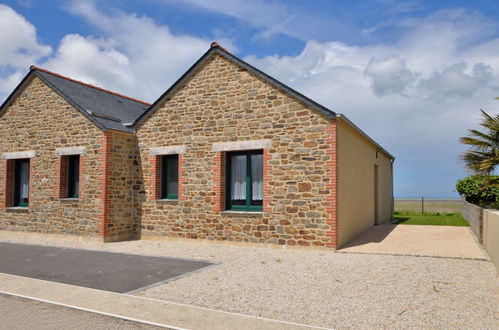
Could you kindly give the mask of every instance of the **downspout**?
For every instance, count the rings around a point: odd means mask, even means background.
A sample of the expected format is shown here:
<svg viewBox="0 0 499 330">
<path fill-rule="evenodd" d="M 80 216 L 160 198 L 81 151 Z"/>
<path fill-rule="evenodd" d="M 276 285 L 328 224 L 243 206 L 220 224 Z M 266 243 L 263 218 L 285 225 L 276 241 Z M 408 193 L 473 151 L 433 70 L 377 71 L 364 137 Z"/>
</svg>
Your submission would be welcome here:
<svg viewBox="0 0 499 330">
<path fill-rule="evenodd" d="M 392 196 L 391 209 L 391 220 L 393 220 L 394 210 L 394 177 L 393 168 L 393 164 L 395 160 L 395 159 L 392 158 L 390 161 L 391 177 L 391 192 Z"/>
</svg>

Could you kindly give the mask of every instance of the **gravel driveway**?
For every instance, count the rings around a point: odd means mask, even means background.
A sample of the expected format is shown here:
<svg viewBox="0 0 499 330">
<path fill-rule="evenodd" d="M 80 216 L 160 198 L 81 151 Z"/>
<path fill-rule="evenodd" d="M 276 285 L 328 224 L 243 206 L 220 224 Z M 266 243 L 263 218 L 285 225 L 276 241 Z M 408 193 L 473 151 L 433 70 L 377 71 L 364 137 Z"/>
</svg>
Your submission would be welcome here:
<svg viewBox="0 0 499 330">
<path fill-rule="evenodd" d="M 202 242 L 138 241 L 107 244 L 45 235 L 0 232 L 0 241 L 10 241 L 75 247 L 168 256 L 197 258 L 222 262 L 220 266 L 138 293 L 142 296 L 203 307 L 325 327 L 344 328 L 470 328 L 499 329 L 499 280 L 491 262 L 437 258 L 379 255 L 341 254 L 326 250 L 288 250 L 260 247 L 222 245 Z"/>
</svg>

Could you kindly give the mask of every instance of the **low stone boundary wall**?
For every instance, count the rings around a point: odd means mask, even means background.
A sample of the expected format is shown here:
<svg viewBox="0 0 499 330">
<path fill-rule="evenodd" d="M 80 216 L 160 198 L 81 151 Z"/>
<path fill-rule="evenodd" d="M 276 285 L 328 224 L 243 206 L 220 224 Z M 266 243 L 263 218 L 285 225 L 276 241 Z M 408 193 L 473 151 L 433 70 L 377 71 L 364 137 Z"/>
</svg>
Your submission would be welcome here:
<svg viewBox="0 0 499 330">
<path fill-rule="evenodd" d="M 462 215 L 469 223 L 471 229 L 490 257 L 495 266 L 499 275 L 499 210 L 484 209 L 474 204 L 467 202 L 463 195 L 462 200 Z"/>
<path fill-rule="evenodd" d="M 483 213 L 484 209 L 474 204 L 470 203 L 466 201 L 464 196 L 462 196 L 461 212 L 463 217 L 467 220 L 470 225 L 470 227 L 480 243 L 482 243 L 483 223 Z"/>
<path fill-rule="evenodd" d="M 499 275 L 499 211 L 495 210 L 484 210 L 483 215 L 483 245 L 495 266 Z"/>
</svg>

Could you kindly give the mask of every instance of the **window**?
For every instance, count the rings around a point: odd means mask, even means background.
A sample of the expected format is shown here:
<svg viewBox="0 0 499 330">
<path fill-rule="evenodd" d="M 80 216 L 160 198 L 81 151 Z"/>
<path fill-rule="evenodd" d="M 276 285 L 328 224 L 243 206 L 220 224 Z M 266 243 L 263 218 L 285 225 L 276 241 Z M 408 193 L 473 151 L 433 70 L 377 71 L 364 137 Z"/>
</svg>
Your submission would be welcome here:
<svg viewBox="0 0 499 330">
<path fill-rule="evenodd" d="M 252 211 L 262 211 L 263 201 L 263 151 L 259 151 L 237 152 L 227 153 L 227 190 L 227 208 L 231 210 Z"/>
<path fill-rule="evenodd" d="M 67 174 L 68 172 L 67 187 L 67 198 L 79 198 L 80 174 L 80 155 L 73 155 L 68 157 L 68 169 Z"/>
<path fill-rule="evenodd" d="M 80 177 L 81 155 L 61 155 L 59 161 L 59 166 L 57 170 L 58 180 L 56 188 L 57 198 L 60 199 L 77 199 L 81 197 L 80 186 L 81 186 Z"/>
<path fill-rule="evenodd" d="M 178 155 L 165 155 L 161 157 L 161 199 L 178 199 L 178 163 L 179 159 Z"/>
<path fill-rule="evenodd" d="M 30 159 L 15 159 L 14 178 L 14 200 L 13 207 L 27 207 L 29 204 L 29 189 L 30 163 Z"/>
</svg>

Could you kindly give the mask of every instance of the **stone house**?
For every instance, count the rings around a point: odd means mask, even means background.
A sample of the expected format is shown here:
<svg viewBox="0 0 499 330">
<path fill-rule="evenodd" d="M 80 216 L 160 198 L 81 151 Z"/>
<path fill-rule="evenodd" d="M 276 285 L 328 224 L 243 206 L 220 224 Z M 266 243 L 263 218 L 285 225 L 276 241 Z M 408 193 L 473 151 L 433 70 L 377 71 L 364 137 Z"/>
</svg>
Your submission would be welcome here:
<svg viewBox="0 0 499 330">
<path fill-rule="evenodd" d="M 255 68 L 213 43 L 209 50 L 152 105 L 34 67 L 0 108 L 0 151 L 3 161 L 0 177 L 0 230 L 32 231 L 101 237 L 105 241 L 152 237 L 169 237 L 338 248 L 375 224 L 391 220 L 393 205 L 392 191 L 393 157 L 345 117 L 322 106 Z"/>
</svg>

